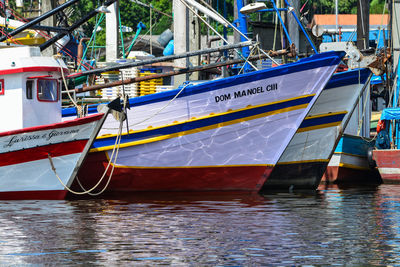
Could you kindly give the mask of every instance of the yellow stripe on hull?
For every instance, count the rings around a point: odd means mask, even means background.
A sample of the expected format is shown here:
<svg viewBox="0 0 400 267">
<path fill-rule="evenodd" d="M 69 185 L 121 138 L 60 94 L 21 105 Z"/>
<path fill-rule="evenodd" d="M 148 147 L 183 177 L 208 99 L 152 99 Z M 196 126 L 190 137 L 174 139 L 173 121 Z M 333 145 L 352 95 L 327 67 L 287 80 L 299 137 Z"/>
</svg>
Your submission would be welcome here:
<svg viewBox="0 0 400 267">
<path fill-rule="evenodd" d="M 370 170 L 370 168 L 357 166 L 355 165 L 343 163 L 339 163 L 339 167 L 344 168 L 359 170 Z"/>
<path fill-rule="evenodd" d="M 285 165 L 296 164 L 307 163 L 326 162 L 326 163 L 330 161 L 327 159 L 314 159 L 312 160 L 306 160 L 298 161 L 282 162 L 278 162 L 277 165 L 283 165 L 287 164 Z"/>
<path fill-rule="evenodd" d="M 298 129 L 296 133 L 305 132 L 320 129 L 326 128 L 339 126 L 341 124 L 341 120 L 340 122 L 336 122 L 324 124 L 313 126 L 301 128 Z"/>
<path fill-rule="evenodd" d="M 176 133 L 160 136 L 145 139 L 121 144 L 120 147 L 121 148 L 140 145 L 160 141 L 165 140 L 182 136 L 201 132 L 209 130 L 223 127 L 239 123 L 264 117 L 279 114 L 301 109 L 305 109 L 309 104 L 302 104 L 299 105 L 272 111 L 251 116 L 226 122 L 219 123 L 191 130 Z M 98 148 L 94 148 L 89 151 L 91 152 L 96 152 L 109 150 L 113 149 L 113 145 L 107 146 Z M 140 132 L 152 130 L 167 127 L 163 126 L 161 127 L 157 127 L 140 131 L 136 131 L 129 134 L 133 134 L 136 132 Z M 211 115 L 207 117 L 212 117 Z M 195 120 L 200 120 L 199 118 Z"/>
<path fill-rule="evenodd" d="M 315 96 L 315 94 L 310 94 L 312 95 L 305 95 L 300 97 L 292 98 L 284 100 L 272 102 L 267 104 L 252 106 L 251 105 L 244 108 L 239 109 L 235 110 L 230 110 L 226 112 L 222 112 L 217 114 L 213 113 L 209 115 L 204 116 L 196 118 L 194 118 L 180 122 L 176 122 L 157 127 L 151 127 L 151 129 L 147 129 L 132 131 L 132 129 L 129 133 L 130 134 L 145 132 L 149 130 L 160 129 L 168 127 L 172 125 L 176 126 L 176 125 L 188 123 L 186 122 L 191 121 L 199 121 L 199 120 L 211 118 L 219 116 L 226 115 L 246 110 L 248 110 L 261 107 L 290 101 L 309 97 Z M 106 134 L 95 138 L 98 139 L 108 138 L 111 137 L 116 136 L 116 134 Z M 127 135 L 128 133 L 124 133 L 121 135 Z M 307 106 L 309 104 L 302 104 Z"/>
<path fill-rule="evenodd" d="M 358 155 L 344 152 L 334 152 L 335 155 L 341 155 L 339 154 L 350 156 L 361 158 L 367 158 L 367 156 Z"/>
<path fill-rule="evenodd" d="M 232 165 L 227 165 L 219 166 L 215 165 L 211 166 L 185 166 L 165 167 L 153 167 L 133 166 L 125 166 L 117 165 L 111 162 L 110 165 L 115 167 L 116 168 L 126 168 L 145 169 L 181 169 L 200 168 L 216 168 L 235 167 L 274 167 L 274 165 L 272 164 L 252 164 Z M 108 161 L 110 161 L 110 158 L 107 152 L 105 155 Z"/>
</svg>

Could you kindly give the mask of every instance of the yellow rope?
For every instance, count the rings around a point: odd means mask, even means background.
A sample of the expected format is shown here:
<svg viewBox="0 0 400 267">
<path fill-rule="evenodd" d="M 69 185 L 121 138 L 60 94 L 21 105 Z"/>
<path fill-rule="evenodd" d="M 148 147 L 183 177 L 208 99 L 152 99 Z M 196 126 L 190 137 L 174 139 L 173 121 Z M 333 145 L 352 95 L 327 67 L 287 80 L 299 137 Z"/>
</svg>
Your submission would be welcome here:
<svg viewBox="0 0 400 267">
<path fill-rule="evenodd" d="M 89 190 L 88 194 L 92 196 L 96 196 L 102 194 L 107 188 L 112 178 L 118 156 L 122 134 L 122 126 L 123 120 L 121 120 L 121 121 L 118 134 L 115 142 L 113 151 L 111 155 L 106 169 L 103 174 L 101 179 L 100 180 L 95 186 L 94 188 L 96 188 L 101 182 L 105 176 L 114 156 L 115 148 L 117 146 L 116 152 L 113 164 L 112 163 L 112 168 L 106 184 L 103 189 L 96 193 L 91 193 Z M 88 191 L 83 186 L 80 181 L 78 177 L 76 177 L 77 181 L 80 186 L 84 191 Z M 124 97 L 124 107 L 126 107 L 126 97 Z"/>
<path fill-rule="evenodd" d="M 54 57 L 59 65 L 60 65 L 60 70 L 63 82 L 68 96 L 70 100 L 76 108 L 78 117 L 82 117 L 83 113 L 83 111 L 82 107 L 80 107 L 72 97 L 69 91 L 68 87 L 63 70 L 63 69 L 60 62 L 59 63 L 58 57 Z"/>
</svg>

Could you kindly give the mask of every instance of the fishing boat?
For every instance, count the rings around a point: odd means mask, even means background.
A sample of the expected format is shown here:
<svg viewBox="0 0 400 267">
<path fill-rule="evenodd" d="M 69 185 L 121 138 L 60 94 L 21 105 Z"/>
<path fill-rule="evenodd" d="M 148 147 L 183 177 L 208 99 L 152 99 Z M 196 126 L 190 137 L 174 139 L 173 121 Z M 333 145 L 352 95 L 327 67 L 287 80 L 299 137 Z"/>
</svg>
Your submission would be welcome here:
<svg viewBox="0 0 400 267">
<path fill-rule="evenodd" d="M 261 190 L 269 190 L 308 189 L 313 190 L 317 188 L 326 169 L 334 151 L 338 143 L 358 101 L 359 97 L 366 89 L 371 73 L 369 69 L 366 68 L 362 69 L 356 69 L 334 74 L 331 79 L 302 123 L 282 155 L 267 181 Z"/>
<path fill-rule="evenodd" d="M 383 109 L 381 116 L 376 129 L 378 134 L 376 141 L 375 148 L 372 152 L 372 164 L 375 164 L 381 176 L 383 183 L 387 183 L 400 184 L 400 163 L 399 159 L 400 153 L 400 126 L 399 122 L 400 116 L 400 105 L 399 101 L 400 87 L 400 53 L 398 49 L 400 43 L 399 36 L 400 32 L 397 23 L 400 17 L 398 11 L 390 14 L 392 17 L 392 37 L 393 47 L 391 47 L 392 60 L 389 64 L 389 68 L 392 72 L 387 72 L 386 78 L 387 89 L 390 94 L 390 98 L 391 102 L 387 103 L 387 108 Z M 393 6 L 393 11 L 399 10 L 400 3 L 394 1 Z"/>
<path fill-rule="evenodd" d="M 193 85 L 188 84 L 173 90 L 129 99 L 129 108 L 127 112 L 129 130 L 118 136 L 118 125 L 112 120 L 107 119 L 91 149 L 88 157 L 78 175 L 79 179 L 72 185 L 75 190 L 84 190 L 100 183 L 99 191 L 111 192 L 120 191 L 248 191 L 257 192 L 269 176 L 276 163 L 321 92 L 331 77 L 344 54 L 343 52 L 327 52 L 274 68 L 261 70 Z M 75 107 L 63 111 L 64 118 L 72 118 L 76 112 Z M 90 106 L 89 112 L 96 112 L 96 106 Z M 108 178 L 99 183 L 106 173 Z"/>
<path fill-rule="evenodd" d="M 108 112 L 95 114 L 85 117 L 67 121 L 62 121 L 61 110 L 61 78 L 68 70 L 63 62 L 55 58 L 42 56 L 38 47 L 31 47 L 24 46 L 0 48 L 0 55 L 2 59 L 0 65 L 0 109 L 1 113 L 0 124 L 0 199 L 64 199 L 67 194 L 67 189 L 73 182 L 77 172 L 87 154 L 105 119 Z"/>
<path fill-rule="evenodd" d="M 372 138 L 355 134 L 349 134 L 345 132 L 339 142 L 324 174 L 321 183 L 328 184 L 336 183 L 334 184 L 380 184 L 382 181 L 379 173 L 370 162 L 368 153 L 374 147 L 375 143 L 374 139 Z"/>
<path fill-rule="evenodd" d="M 393 108 L 387 108 L 382 111 L 381 117 L 377 128 L 378 136 L 375 148 L 372 152 L 372 156 L 373 162 L 376 166 L 382 178 L 383 183 L 394 184 L 400 184 L 400 159 L 399 130 L 398 121 L 400 118 L 400 107 L 395 107 Z M 395 134 L 390 138 L 390 132 Z M 394 122 L 391 126 L 391 122 Z"/>
<path fill-rule="evenodd" d="M 382 182 L 378 172 L 370 163 L 368 156 L 369 151 L 374 147 L 375 143 L 374 139 L 370 135 L 370 120 L 371 116 L 370 97 L 370 90 L 369 88 L 357 99 L 357 105 L 342 135 L 330 160 L 322 179 L 322 183 L 327 184 L 335 183 L 336 184 L 378 184 Z"/>
</svg>

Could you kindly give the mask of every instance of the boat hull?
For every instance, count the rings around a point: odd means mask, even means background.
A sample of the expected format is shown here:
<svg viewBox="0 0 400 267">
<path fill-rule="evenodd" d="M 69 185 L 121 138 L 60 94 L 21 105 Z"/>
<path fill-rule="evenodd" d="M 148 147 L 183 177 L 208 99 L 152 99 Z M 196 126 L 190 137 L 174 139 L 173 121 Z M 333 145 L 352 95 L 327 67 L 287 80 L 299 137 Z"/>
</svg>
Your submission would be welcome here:
<svg viewBox="0 0 400 267">
<path fill-rule="evenodd" d="M 116 123 L 110 120 L 105 123 L 100 136 L 94 144 L 87 162 L 78 176 L 84 188 L 89 188 L 93 183 L 92 171 L 105 170 L 109 160 L 112 160 L 114 169 L 110 183 L 105 191 L 121 190 L 126 191 L 204 191 L 208 190 L 225 191 L 258 191 L 269 175 L 286 146 L 336 68 L 338 53 L 330 59 L 319 57 L 322 61 L 304 61 L 294 64 L 209 82 L 167 92 L 136 98 L 130 101 L 134 107 L 128 113 L 131 133 L 122 135 L 117 159 L 113 160 L 112 155 L 116 138 Z M 117 186 L 126 183 L 126 187 Z M 102 176 L 100 171 L 97 180 Z"/>
<path fill-rule="evenodd" d="M 358 136 L 348 135 L 344 135 L 339 142 L 334 154 L 328 165 L 327 169 L 322 179 L 322 183 L 329 184 L 329 183 L 342 184 L 374 184 L 381 183 L 381 179 L 378 171 L 369 165 L 368 158 L 368 150 L 373 147 L 374 143 L 369 139 Z"/>
<path fill-rule="evenodd" d="M 315 162 L 294 163 L 288 164 L 277 164 L 274 168 L 272 173 L 269 177 L 264 186 L 261 190 L 292 190 L 296 189 L 307 190 L 313 190 L 317 188 L 320 183 L 321 178 L 325 171 L 327 166 L 327 162 L 320 162 L 315 161 Z"/>
<path fill-rule="evenodd" d="M 368 69 L 361 69 L 335 74 L 325 88 L 294 136 L 282 155 L 273 171 L 261 190 L 273 190 L 304 189 L 315 190 L 318 186 L 326 169 L 331 156 L 341 135 L 341 129 L 346 121 L 353 107 L 357 102 L 357 98 L 368 79 L 370 72 Z"/>
<path fill-rule="evenodd" d="M 373 159 L 375 160 L 377 168 L 378 169 L 383 182 L 389 184 L 400 184 L 400 150 L 396 149 L 389 149 L 385 150 L 373 150 Z"/>
<path fill-rule="evenodd" d="M 99 114 L 89 117 L 66 122 L 27 128 L 19 130 L 0 133 L 0 142 L 2 145 L 0 148 L 0 199 L 64 199 L 67 192 L 61 182 L 70 187 L 81 162 L 87 154 L 90 145 L 89 140 L 94 138 L 99 128 L 98 124 L 104 114 Z M 61 181 L 59 181 L 52 168 L 52 163 Z"/>
<path fill-rule="evenodd" d="M 136 167 L 118 166 L 114 169 L 110 183 L 106 185 L 107 180 L 105 180 L 97 187 L 102 188 L 107 187 L 106 192 L 120 192 L 157 191 L 256 191 L 261 187 L 272 168 L 267 166 L 235 166 L 231 167 L 227 166 L 191 167 L 171 167 L 167 168 L 157 167 L 144 167 L 140 168 Z M 78 177 L 80 184 L 84 184 L 83 189 L 76 180 L 73 187 L 76 190 L 81 190 L 91 188 L 96 184 L 103 173 L 109 158 L 103 152 L 91 153 L 80 172 Z M 106 173 L 110 176 L 111 168 Z"/>
</svg>

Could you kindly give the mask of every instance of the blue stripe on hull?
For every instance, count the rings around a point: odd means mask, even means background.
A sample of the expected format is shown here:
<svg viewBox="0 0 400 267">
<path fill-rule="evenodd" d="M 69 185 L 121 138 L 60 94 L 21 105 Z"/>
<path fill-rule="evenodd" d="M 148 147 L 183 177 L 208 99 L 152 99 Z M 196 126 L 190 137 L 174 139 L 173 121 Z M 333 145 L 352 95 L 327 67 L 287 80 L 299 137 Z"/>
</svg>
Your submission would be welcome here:
<svg viewBox="0 0 400 267">
<path fill-rule="evenodd" d="M 362 84 L 366 82 L 370 74 L 371 73 L 369 69 L 365 68 L 363 69 L 357 69 L 334 74 L 326 86 L 325 89 L 330 89 L 359 83 Z"/>
<path fill-rule="evenodd" d="M 317 54 L 293 63 L 286 64 L 273 68 L 261 70 L 217 80 L 210 81 L 196 85 L 191 85 L 185 88 L 178 98 L 201 93 L 212 91 L 224 88 L 228 86 L 236 86 L 247 83 L 250 81 L 255 81 L 263 79 L 277 77 L 306 70 L 338 64 L 344 55 L 344 52 L 338 52 L 332 51 L 329 52 Z M 130 105 L 135 106 L 145 105 L 155 103 L 172 99 L 179 91 L 179 89 L 172 90 L 144 96 L 129 99 Z M 76 108 L 66 108 L 68 109 L 63 109 L 62 114 L 63 117 L 74 116 L 76 115 Z M 89 105 L 88 110 L 89 114 L 97 112 L 97 105 Z"/>
<path fill-rule="evenodd" d="M 350 154 L 358 156 L 366 157 L 367 156 L 368 148 L 374 146 L 374 142 L 369 142 L 365 140 L 360 137 L 355 136 L 345 135 L 340 140 L 335 150 L 335 153 L 343 153 Z"/>
<path fill-rule="evenodd" d="M 127 135 L 122 135 L 121 144 L 145 139 L 154 137 L 182 132 L 217 124 L 235 120 L 242 119 L 267 112 L 271 112 L 282 109 L 304 104 L 308 104 L 313 98 L 312 96 L 302 98 L 279 103 L 247 109 L 218 116 L 201 119 L 193 121 L 188 121 L 182 124 L 168 126 L 160 128 L 152 129 Z M 97 139 L 91 148 L 98 148 L 113 145 L 115 141 L 115 136 L 112 137 Z"/>
<path fill-rule="evenodd" d="M 341 122 L 346 114 L 337 114 L 335 115 L 329 115 L 322 117 L 312 118 L 303 120 L 299 128 L 304 128 L 308 127 L 324 125 L 325 124 L 337 122 Z"/>
</svg>

